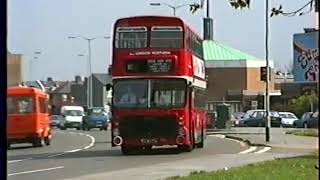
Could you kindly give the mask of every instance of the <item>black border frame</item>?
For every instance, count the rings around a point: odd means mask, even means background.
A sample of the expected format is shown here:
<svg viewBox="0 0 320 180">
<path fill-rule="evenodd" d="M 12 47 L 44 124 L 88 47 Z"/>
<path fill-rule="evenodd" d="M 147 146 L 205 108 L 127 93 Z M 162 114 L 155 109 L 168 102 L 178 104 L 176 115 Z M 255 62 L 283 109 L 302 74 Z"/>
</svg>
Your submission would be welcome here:
<svg viewBox="0 0 320 180">
<path fill-rule="evenodd" d="M 1 161 L 0 170 L 0 179 L 7 179 L 7 158 L 6 127 L 6 105 L 7 83 L 7 47 L 6 49 L 7 41 L 7 1 L 0 1 L 1 2 L 0 7 L 2 7 L 0 11 L 0 25 L 5 28 L 0 28 L 0 82 L 0 139 L 1 137 L 0 144 L 0 157 Z"/>
</svg>

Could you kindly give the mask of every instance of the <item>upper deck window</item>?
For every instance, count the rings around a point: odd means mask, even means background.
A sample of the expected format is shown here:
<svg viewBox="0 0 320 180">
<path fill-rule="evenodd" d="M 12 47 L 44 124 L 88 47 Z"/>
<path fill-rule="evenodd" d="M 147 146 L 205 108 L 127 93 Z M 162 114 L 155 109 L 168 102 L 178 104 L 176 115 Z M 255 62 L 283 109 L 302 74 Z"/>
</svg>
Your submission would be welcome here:
<svg viewBox="0 0 320 180">
<path fill-rule="evenodd" d="M 116 30 L 115 48 L 143 48 L 147 47 L 147 28 L 145 27 L 118 27 Z"/>
<path fill-rule="evenodd" d="M 151 28 L 151 36 L 150 47 L 155 48 L 181 48 L 183 44 L 183 31 L 182 27 L 178 26 L 155 26 Z"/>
</svg>

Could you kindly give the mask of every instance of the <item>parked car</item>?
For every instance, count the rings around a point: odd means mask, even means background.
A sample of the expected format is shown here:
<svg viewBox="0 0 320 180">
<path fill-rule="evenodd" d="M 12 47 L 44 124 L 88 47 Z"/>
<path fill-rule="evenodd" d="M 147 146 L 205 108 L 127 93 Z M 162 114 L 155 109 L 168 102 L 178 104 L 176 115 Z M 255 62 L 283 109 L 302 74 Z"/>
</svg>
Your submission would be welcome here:
<svg viewBox="0 0 320 180">
<path fill-rule="evenodd" d="M 312 112 L 305 112 L 301 117 L 301 118 L 293 122 L 293 127 L 298 128 L 308 128 L 307 122 L 308 118 L 309 120 L 312 114 Z"/>
<path fill-rule="evenodd" d="M 59 127 L 59 125 L 63 118 L 61 115 L 52 115 L 50 116 L 51 122 L 51 126 L 54 127 Z"/>
<path fill-rule="evenodd" d="M 82 129 L 84 130 L 88 130 L 88 131 L 93 128 L 98 128 L 101 130 L 107 130 L 108 128 L 109 123 L 110 119 L 110 115 L 108 112 L 107 113 L 103 107 L 95 107 L 93 108 L 89 108 L 87 113 L 86 116 L 84 116 L 82 124 Z"/>
<path fill-rule="evenodd" d="M 249 118 L 242 120 L 243 126 L 248 127 L 265 127 L 266 119 L 266 111 L 264 110 L 255 110 L 255 111 Z M 271 127 L 280 127 L 281 123 L 281 118 L 278 112 L 274 111 L 270 111 Z"/>
<path fill-rule="evenodd" d="M 245 127 L 244 121 L 245 122 L 244 120 L 249 119 L 252 115 L 254 113 L 257 111 L 264 111 L 262 110 L 247 110 L 244 115 L 239 118 L 238 125 L 240 127 Z"/>
<path fill-rule="evenodd" d="M 234 112 L 236 113 L 232 113 L 231 116 L 230 120 L 231 122 L 231 126 L 235 127 L 239 126 L 240 123 L 238 122 L 242 120 L 245 114 L 244 112 Z"/>
<path fill-rule="evenodd" d="M 281 118 L 281 126 L 284 127 L 293 127 L 293 125 L 294 121 L 298 120 L 298 119 L 294 113 L 288 112 L 279 112 L 279 114 Z"/>
<path fill-rule="evenodd" d="M 315 111 L 307 121 L 307 127 L 310 128 L 318 128 L 319 120 L 319 112 L 317 111 L 316 113 Z"/>
<path fill-rule="evenodd" d="M 213 128 L 215 127 L 215 123 L 216 117 L 217 116 L 216 112 L 208 112 L 207 115 L 208 116 L 207 121 L 207 127 L 208 129 Z"/>
</svg>

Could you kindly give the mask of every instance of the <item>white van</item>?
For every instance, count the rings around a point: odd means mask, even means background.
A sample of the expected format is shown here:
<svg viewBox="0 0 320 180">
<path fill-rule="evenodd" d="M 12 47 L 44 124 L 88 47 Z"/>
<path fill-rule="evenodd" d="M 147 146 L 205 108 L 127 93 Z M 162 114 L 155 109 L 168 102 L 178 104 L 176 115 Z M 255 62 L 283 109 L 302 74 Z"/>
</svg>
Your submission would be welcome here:
<svg viewBox="0 0 320 180">
<path fill-rule="evenodd" d="M 81 106 L 65 106 L 61 107 L 61 115 L 64 117 L 59 125 L 60 130 L 64 130 L 68 128 L 75 128 L 78 130 L 80 130 L 82 126 L 83 116 L 85 115 L 84 110 L 85 109 Z"/>
</svg>

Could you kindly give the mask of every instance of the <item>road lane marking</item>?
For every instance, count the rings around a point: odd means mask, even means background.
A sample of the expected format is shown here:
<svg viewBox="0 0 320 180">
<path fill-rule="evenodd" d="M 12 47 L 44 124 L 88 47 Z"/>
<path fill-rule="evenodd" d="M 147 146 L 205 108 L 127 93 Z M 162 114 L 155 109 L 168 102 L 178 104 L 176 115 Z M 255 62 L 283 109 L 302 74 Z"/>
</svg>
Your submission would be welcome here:
<svg viewBox="0 0 320 180">
<path fill-rule="evenodd" d="M 65 151 L 65 153 L 70 153 L 80 151 L 83 149 L 74 149 L 76 150 Z"/>
<path fill-rule="evenodd" d="M 51 156 L 45 156 L 48 158 L 56 157 L 59 156 L 69 153 L 77 152 L 83 150 L 88 149 L 94 146 L 95 142 L 95 138 L 92 136 L 88 134 L 83 133 L 67 132 L 62 132 L 60 133 L 71 134 L 76 134 L 89 137 L 91 142 L 90 143 L 90 144 L 81 149 L 76 149 L 62 152 L 62 153 L 50 155 Z M 8 163 L 12 163 L 19 162 L 27 160 L 31 160 L 36 158 L 38 157 L 33 157 L 29 158 L 17 160 L 14 160 L 8 161 Z M 61 131 L 56 131 L 59 132 Z M 41 158 L 43 158 L 42 156 Z"/>
<path fill-rule="evenodd" d="M 246 154 L 256 150 L 258 148 L 255 146 L 254 146 L 250 147 L 250 148 L 243 151 L 239 152 L 239 154 Z"/>
<path fill-rule="evenodd" d="M 25 158 L 27 159 L 14 160 L 9 160 L 8 163 L 12 163 L 19 162 L 26 160 L 29 160 L 33 158 Z"/>
<path fill-rule="evenodd" d="M 272 148 L 270 147 L 264 147 L 264 148 L 258 151 L 254 152 L 255 153 L 257 154 L 266 152 L 270 150 Z"/>
<path fill-rule="evenodd" d="M 14 173 L 8 174 L 8 176 L 13 176 L 17 175 L 26 174 L 40 172 L 53 170 L 60 169 L 64 168 L 64 166 L 59 166 L 57 167 L 50 168 L 44 169 L 40 169 L 36 170 L 26 171 Z"/>
<path fill-rule="evenodd" d="M 92 147 L 93 145 L 94 147 L 95 139 L 93 136 L 86 134 L 85 135 L 91 139 L 91 143 L 87 146 L 83 148 L 86 149 L 88 149 Z"/>
</svg>

